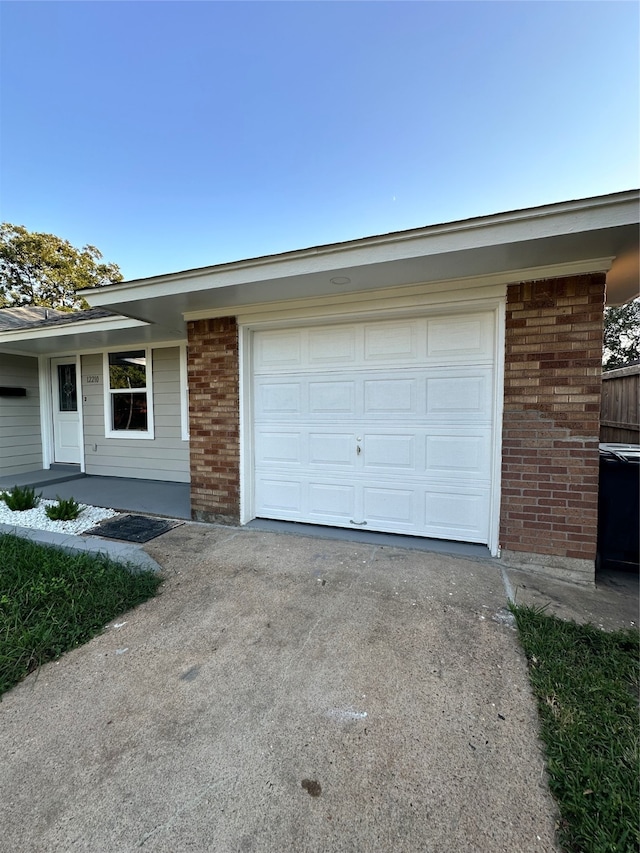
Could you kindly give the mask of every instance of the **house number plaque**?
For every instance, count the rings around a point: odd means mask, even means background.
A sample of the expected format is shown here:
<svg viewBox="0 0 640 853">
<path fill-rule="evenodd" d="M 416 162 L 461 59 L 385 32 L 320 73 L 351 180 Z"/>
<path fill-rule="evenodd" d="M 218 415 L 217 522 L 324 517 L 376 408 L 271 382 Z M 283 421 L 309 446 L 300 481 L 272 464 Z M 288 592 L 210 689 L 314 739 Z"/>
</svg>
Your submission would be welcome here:
<svg viewBox="0 0 640 853">
<path fill-rule="evenodd" d="M 99 384 L 100 379 L 99 375 L 89 375 L 85 376 L 86 384 Z"/>
</svg>

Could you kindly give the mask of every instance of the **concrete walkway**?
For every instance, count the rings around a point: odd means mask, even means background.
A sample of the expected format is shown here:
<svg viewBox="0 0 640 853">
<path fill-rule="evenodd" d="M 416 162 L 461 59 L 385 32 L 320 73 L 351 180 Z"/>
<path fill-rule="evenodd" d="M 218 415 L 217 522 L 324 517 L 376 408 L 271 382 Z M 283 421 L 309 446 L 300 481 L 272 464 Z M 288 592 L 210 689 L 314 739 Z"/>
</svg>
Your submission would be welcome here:
<svg viewBox="0 0 640 853">
<path fill-rule="evenodd" d="M 100 637 L 31 675 L 0 702 L 2 849 L 28 851 L 291 851 L 380 851 L 554 851 L 555 808 L 548 791 L 525 663 L 507 613 L 504 575 L 498 562 L 253 530 L 186 524 L 148 543 L 146 550 L 163 568 L 166 580 L 160 596 L 115 620 Z M 605 620 L 620 620 L 614 592 L 571 588 Z M 517 594 L 544 595 L 543 585 L 511 572 L 505 577 Z M 555 604 L 569 608 L 572 596 L 561 590 Z"/>
<path fill-rule="evenodd" d="M 6 534 L 18 536 L 44 546 L 53 546 L 63 551 L 74 554 L 81 553 L 102 554 L 118 562 L 127 564 L 131 571 L 144 570 L 161 572 L 161 568 L 139 544 L 94 536 L 66 534 L 0 523 L 0 535 Z"/>
<path fill-rule="evenodd" d="M 84 478 L 85 474 L 81 473 L 78 465 L 57 464 L 48 469 L 40 469 L 23 473 L 0 477 L 0 491 L 7 491 L 16 486 L 24 487 L 28 486 L 35 487 L 52 486 L 61 483 L 78 480 Z"/>
</svg>

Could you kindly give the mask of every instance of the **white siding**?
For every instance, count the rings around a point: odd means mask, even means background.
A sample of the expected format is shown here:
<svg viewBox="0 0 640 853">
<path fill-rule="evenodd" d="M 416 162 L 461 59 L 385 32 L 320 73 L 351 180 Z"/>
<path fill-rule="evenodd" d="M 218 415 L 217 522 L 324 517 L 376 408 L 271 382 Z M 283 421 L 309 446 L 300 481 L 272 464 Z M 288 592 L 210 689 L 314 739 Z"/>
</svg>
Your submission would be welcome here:
<svg viewBox="0 0 640 853">
<path fill-rule="evenodd" d="M 181 439 L 181 410 L 179 346 L 152 350 L 153 393 L 155 420 L 155 439 L 105 438 L 103 354 L 82 355 L 82 385 L 86 474 L 128 477 L 189 483 L 189 443 Z M 98 377 L 100 381 L 88 383 L 87 376 Z"/>
<path fill-rule="evenodd" d="M 9 476 L 42 468 L 42 455 L 37 358 L 2 354 L 0 358 L 0 385 L 20 387 L 26 388 L 27 397 L 0 397 L 0 476 Z"/>
</svg>

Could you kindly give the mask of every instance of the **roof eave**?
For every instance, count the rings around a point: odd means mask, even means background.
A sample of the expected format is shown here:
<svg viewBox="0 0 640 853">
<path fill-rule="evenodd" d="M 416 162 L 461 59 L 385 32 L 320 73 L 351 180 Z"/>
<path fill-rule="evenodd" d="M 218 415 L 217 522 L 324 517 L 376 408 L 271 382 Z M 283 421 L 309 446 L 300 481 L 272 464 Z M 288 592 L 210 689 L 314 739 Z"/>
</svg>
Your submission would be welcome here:
<svg viewBox="0 0 640 853">
<path fill-rule="evenodd" d="M 621 193 L 524 209 L 370 237 L 215 265 L 114 284 L 98 289 L 79 291 L 91 304 L 106 307 L 138 299 L 165 295 L 188 283 L 195 289 L 207 289 L 278 277 L 285 277 L 380 261 L 385 262 L 442 253 L 454 253 L 485 246 L 495 246 L 529 240 L 638 223 L 639 190 L 630 190 Z"/>
</svg>

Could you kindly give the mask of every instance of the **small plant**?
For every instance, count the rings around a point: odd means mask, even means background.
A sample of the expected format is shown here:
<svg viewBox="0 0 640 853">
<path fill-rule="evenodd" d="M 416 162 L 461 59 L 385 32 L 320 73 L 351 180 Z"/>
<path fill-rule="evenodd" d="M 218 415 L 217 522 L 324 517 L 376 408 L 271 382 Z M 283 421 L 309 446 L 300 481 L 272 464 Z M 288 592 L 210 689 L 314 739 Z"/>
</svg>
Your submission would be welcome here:
<svg viewBox="0 0 640 853">
<path fill-rule="evenodd" d="M 40 502 L 41 494 L 36 495 L 34 488 L 27 486 L 21 487 L 16 485 L 8 492 L 4 492 L 0 493 L 0 497 L 12 511 L 24 511 L 32 509 L 38 506 Z"/>
<path fill-rule="evenodd" d="M 77 518 L 81 511 L 79 503 L 72 497 L 66 499 L 56 496 L 58 503 L 45 508 L 45 512 L 49 519 L 62 521 L 69 520 L 73 520 Z"/>
</svg>

